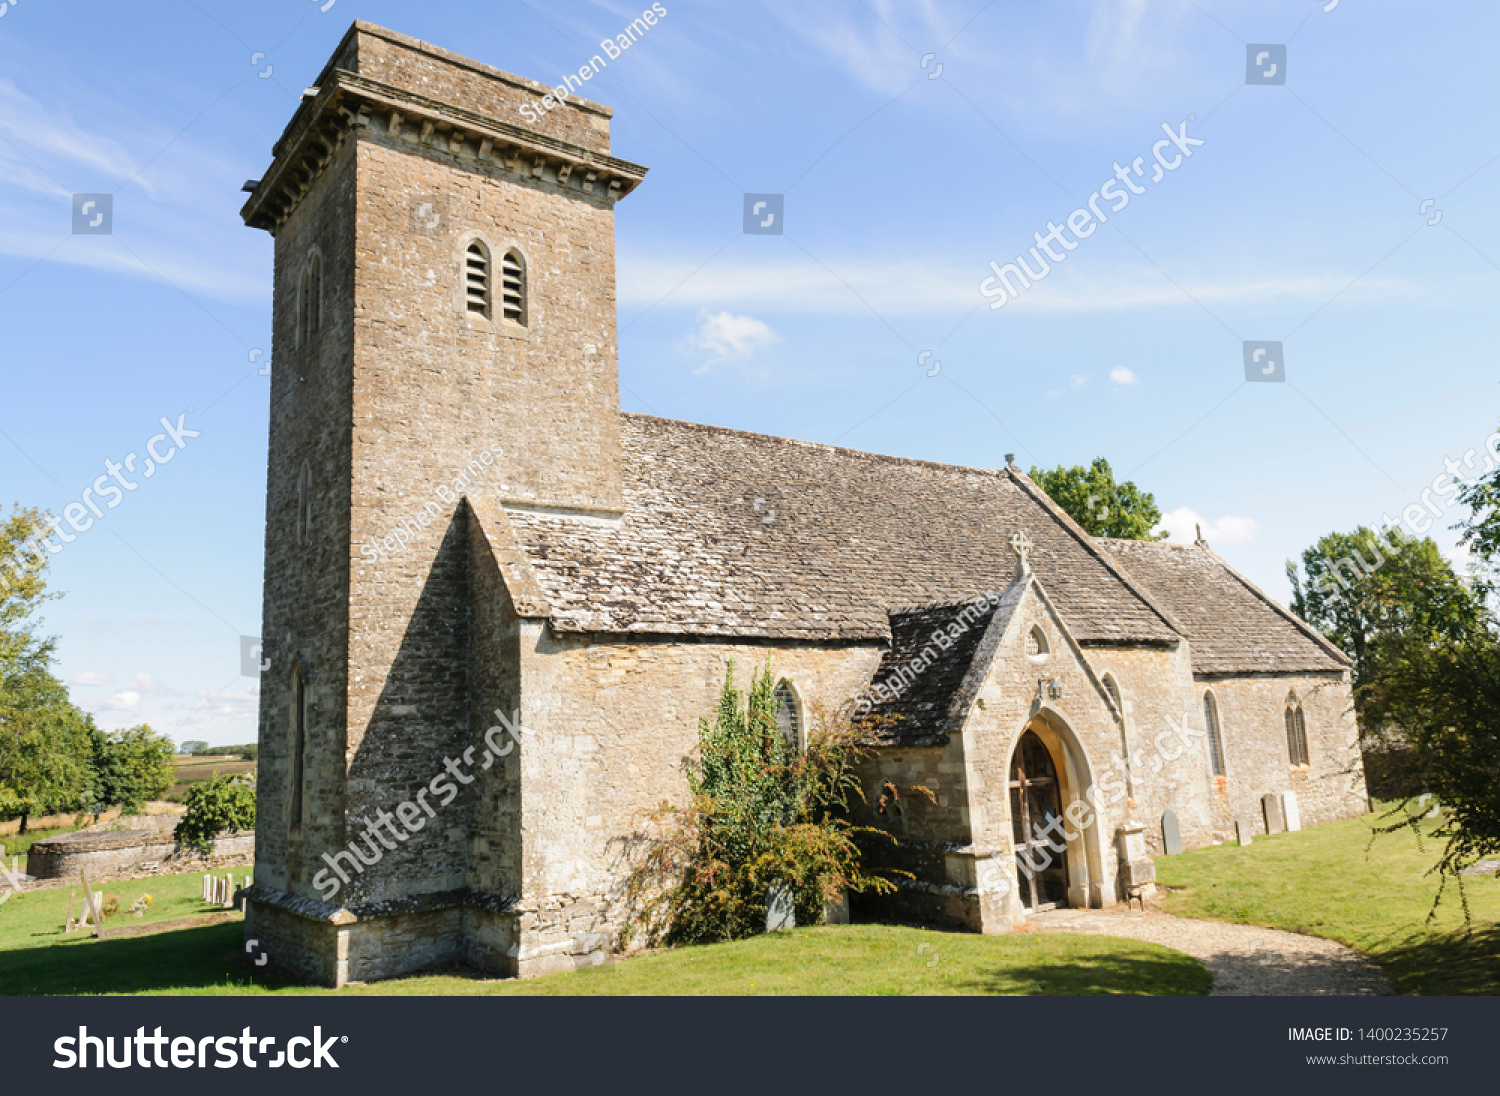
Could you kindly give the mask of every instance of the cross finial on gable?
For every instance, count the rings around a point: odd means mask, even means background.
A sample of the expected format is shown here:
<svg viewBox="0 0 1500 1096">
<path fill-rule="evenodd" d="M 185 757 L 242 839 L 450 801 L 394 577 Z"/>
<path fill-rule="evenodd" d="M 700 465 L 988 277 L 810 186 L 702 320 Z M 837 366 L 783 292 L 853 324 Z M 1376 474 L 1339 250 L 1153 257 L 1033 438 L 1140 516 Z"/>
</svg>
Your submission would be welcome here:
<svg viewBox="0 0 1500 1096">
<path fill-rule="evenodd" d="M 1017 556 L 1018 560 L 1015 581 L 1019 581 L 1029 576 L 1031 572 L 1029 561 L 1029 554 L 1033 544 L 1023 530 L 1015 533 L 1009 538 L 1009 544 Z"/>
</svg>

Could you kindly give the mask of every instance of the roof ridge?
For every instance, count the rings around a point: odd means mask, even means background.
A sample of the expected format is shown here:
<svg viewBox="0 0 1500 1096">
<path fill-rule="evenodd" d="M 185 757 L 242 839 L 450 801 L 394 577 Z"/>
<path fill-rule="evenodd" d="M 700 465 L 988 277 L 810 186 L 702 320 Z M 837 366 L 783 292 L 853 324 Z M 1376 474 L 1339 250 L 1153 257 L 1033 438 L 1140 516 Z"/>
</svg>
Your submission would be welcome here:
<svg viewBox="0 0 1500 1096">
<path fill-rule="evenodd" d="M 759 439 L 808 448 L 853 455 L 896 464 L 927 467 L 944 470 L 969 472 L 1004 479 L 1005 469 L 963 465 L 879 453 L 823 443 L 709 424 L 698 423 L 621 410 L 620 416 L 629 418 L 727 435 Z"/>
</svg>

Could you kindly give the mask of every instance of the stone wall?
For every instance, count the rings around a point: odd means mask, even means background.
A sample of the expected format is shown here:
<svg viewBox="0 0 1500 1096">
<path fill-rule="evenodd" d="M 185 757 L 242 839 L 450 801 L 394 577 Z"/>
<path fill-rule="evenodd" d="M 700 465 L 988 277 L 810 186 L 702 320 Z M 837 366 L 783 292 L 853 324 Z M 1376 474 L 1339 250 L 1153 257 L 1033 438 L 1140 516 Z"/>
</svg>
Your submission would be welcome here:
<svg viewBox="0 0 1500 1096">
<path fill-rule="evenodd" d="M 770 658 L 774 674 L 794 680 L 807 727 L 815 706 L 837 707 L 865 687 L 881 656 L 876 645 L 845 648 L 800 644 L 767 646 L 745 643 L 677 642 L 554 634 L 527 620 L 521 630 L 521 698 L 524 723 L 533 731 L 521 748 L 522 871 L 520 973 L 531 974 L 593 962 L 590 948 L 580 950 L 579 940 L 599 933 L 598 949 L 611 947 L 627 915 L 621 893 L 631 854 L 645 829 L 643 814 L 665 800 L 684 805 L 687 793 L 684 763 L 698 743 L 698 719 L 714 712 L 730 658 L 734 660 L 736 685 L 747 687 L 753 670 Z"/>
<path fill-rule="evenodd" d="M 83 831 L 35 842 L 28 853 L 26 873 L 38 880 L 71 878 L 83 871 L 96 878 L 105 874 L 136 870 L 142 864 L 176 859 L 187 860 L 197 859 L 199 854 L 191 850 L 185 850 L 166 832 L 159 830 Z M 247 832 L 222 836 L 213 843 L 212 857 L 252 858 L 255 852 L 255 835 Z"/>
<path fill-rule="evenodd" d="M 1368 810 L 1360 749 L 1347 675 L 1280 675 L 1198 678 L 1198 688 L 1212 691 L 1217 702 L 1225 745 L 1226 774 L 1220 781 L 1216 808 L 1223 841 L 1232 839 L 1234 819 L 1247 820 L 1256 834 L 1267 833 L 1261 798 L 1268 793 L 1296 792 L 1302 826 L 1310 826 L 1361 815 Z M 1290 761 L 1284 718 L 1289 693 L 1294 693 L 1303 706 L 1310 764 L 1294 767 Z"/>
</svg>

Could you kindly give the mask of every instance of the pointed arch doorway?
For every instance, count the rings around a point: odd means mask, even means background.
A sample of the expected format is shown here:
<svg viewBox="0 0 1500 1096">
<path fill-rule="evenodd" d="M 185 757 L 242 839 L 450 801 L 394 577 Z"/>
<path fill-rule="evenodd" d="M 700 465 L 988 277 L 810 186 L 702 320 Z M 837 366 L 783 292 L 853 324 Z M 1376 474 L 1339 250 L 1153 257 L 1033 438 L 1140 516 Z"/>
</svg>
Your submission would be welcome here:
<svg viewBox="0 0 1500 1096">
<path fill-rule="evenodd" d="M 1047 827 L 1062 816 L 1062 791 L 1057 762 L 1047 744 L 1032 730 L 1026 730 L 1016 747 L 1010 765 L 1009 791 L 1015 858 L 1021 901 L 1030 913 L 1068 905 L 1068 855 L 1062 834 L 1066 827 L 1060 824 L 1049 832 Z"/>
</svg>

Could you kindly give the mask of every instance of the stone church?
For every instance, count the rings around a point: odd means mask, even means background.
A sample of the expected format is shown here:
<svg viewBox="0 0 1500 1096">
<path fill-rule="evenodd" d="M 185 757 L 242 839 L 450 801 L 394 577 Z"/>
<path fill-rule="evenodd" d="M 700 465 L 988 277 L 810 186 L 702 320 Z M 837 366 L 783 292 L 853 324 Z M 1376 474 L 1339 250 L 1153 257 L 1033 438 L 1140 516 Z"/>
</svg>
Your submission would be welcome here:
<svg viewBox="0 0 1500 1096">
<path fill-rule="evenodd" d="M 1110 906 L 1150 885 L 1150 855 L 1351 816 L 1367 809 L 1345 656 L 1230 568 L 1208 547 L 1093 539 L 1016 467 L 962 468 L 621 412 L 618 397 L 613 212 L 647 170 L 610 154 L 609 110 L 578 94 L 603 60 L 568 78 L 567 94 L 375 26 L 356 22 L 296 111 L 242 210 L 245 223 L 275 236 L 271 401 L 255 886 L 248 891 L 247 933 L 281 971 L 335 985 L 461 964 L 524 976 L 598 962 L 619 942 L 625 864 L 644 809 L 686 796 L 683 768 L 732 658 L 742 674 L 771 660 L 785 733 L 804 742 L 817 708 L 852 704 L 875 747 L 864 769 L 870 820 L 895 836 L 885 858 L 912 875 L 892 898 L 854 903 L 853 913 L 1002 933 L 1050 905 Z"/>
</svg>

